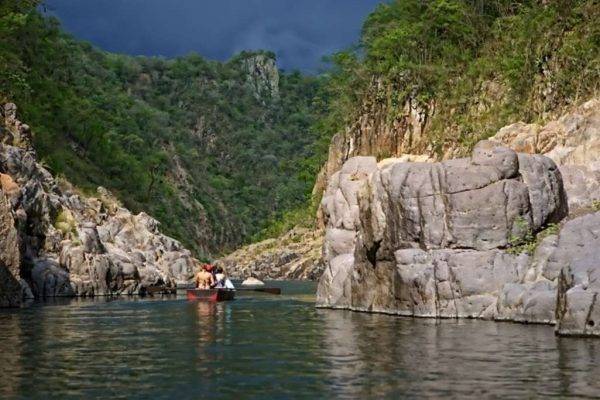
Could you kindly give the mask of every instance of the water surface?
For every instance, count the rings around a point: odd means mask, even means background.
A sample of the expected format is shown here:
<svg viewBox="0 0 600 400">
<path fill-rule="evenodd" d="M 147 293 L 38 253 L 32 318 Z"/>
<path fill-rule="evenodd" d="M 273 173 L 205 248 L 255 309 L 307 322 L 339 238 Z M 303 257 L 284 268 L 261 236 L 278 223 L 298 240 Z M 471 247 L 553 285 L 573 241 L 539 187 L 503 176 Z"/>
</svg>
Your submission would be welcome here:
<svg viewBox="0 0 600 400">
<path fill-rule="evenodd" d="M 477 398 L 596 397 L 600 395 L 600 340 L 555 337 L 551 327 L 467 320 L 430 320 L 314 309 L 314 284 L 285 282 L 283 297 L 264 295 L 241 296 L 234 302 L 215 304 L 189 302 L 182 298 L 157 299 L 71 300 L 0 312 L 0 398 L 35 399 L 103 398 L 141 399 L 200 398 L 389 398 Z"/>
</svg>

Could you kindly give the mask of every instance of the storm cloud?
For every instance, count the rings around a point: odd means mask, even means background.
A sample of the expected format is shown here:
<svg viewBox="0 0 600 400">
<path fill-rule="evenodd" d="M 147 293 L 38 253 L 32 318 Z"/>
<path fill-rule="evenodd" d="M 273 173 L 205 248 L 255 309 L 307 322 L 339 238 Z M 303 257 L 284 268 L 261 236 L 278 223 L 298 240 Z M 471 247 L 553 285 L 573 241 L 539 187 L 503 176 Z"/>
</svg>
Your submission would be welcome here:
<svg viewBox="0 0 600 400">
<path fill-rule="evenodd" d="M 358 40 L 362 23 L 366 17 L 383 0 L 47 0 L 45 4 L 48 12 L 58 17 L 67 31 L 108 51 L 138 55 L 156 55 L 171 57 L 196 52 L 208 58 L 223 61 L 242 50 L 266 49 L 277 53 L 280 68 L 314 72 L 319 68 L 322 57 L 350 46 Z"/>
</svg>

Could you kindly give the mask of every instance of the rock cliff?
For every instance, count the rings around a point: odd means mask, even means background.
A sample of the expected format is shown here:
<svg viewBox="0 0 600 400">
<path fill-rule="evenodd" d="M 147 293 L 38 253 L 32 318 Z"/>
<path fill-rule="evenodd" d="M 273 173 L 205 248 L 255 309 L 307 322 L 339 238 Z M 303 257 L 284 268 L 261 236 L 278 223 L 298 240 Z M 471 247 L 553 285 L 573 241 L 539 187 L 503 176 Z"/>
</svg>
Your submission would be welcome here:
<svg viewBox="0 0 600 400">
<path fill-rule="evenodd" d="M 244 247 L 217 261 L 217 265 L 224 267 L 228 274 L 237 279 L 245 279 L 249 277 L 255 277 L 259 279 L 283 280 L 318 280 L 323 272 L 323 265 L 321 255 L 323 240 L 323 235 L 322 231 L 296 227 L 277 239 L 270 239 Z"/>
<path fill-rule="evenodd" d="M 432 153 L 427 133 L 431 116 L 435 108 L 433 103 L 425 105 L 408 96 L 401 105 L 397 105 L 390 100 L 390 88 L 380 80 L 374 80 L 366 93 L 359 109 L 356 113 L 357 117 L 343 130 L 334 135 L 329 145 L 327 161 L 319 173 L 313 192 L 316 196 L 324 191 L 331 176 L 351 157 L 368 155 L 374 156 L 378 159 L 406 154 L 428 154 L 419 156 L 427 159 Z M 395 118 L 390 118 L 391 110 L 395 110 Z"/>
<path fill-rule="evenodd" d="M 17 233 L 14 227 L 14 221 L 10 205 L 8 200 L 5 196 L 5 192 L 0 187 L 0 307 L 6 307 L 17 306 L 21 304 L 22 297 L 20 281 L 20 254 L 19 254 Z M 2 186 L 5 187 L 4 180 Z"/>
<path fill-rule="evenodd" d="M 188 282 L 197 261 L 175 240 L 160 233 L 158 221 L 143 213 L 134 215 L 126 209 L 103 188 L 99 188 L 95 197 L 86 197 L 76 191 L 69 183 L 55 178 L 37 160 L 28 138 L 29 128 L 16 119 L 16 107 L 11 103 L 3 108 L 4 119 L 0 131 L 0 174 L 2 185 L 0 196 L 0 228 L 2 232 L 0 268 L 2 275 L 2 305 L 17 305 L 14 282 L 20 282 L 25 293 L 32 292 L 36 297 L 55 296 L 86 296 L 120 294 L 144 294 L 149 286 L 175 287 L 177 283 Z"/>
<path fill-rule="evenodd" d="M 466 317 L 546 323 L 558 322 L 557 331 L 562 334 L 599 334 L 594 328 L 595 294 L 590 260 L 597 259 L 598 237 L 595 232 L 600 213 L 567 222 L 558 235 L 547 235 L 532 254 L 515 254 L 507 249 L 548 226 L 560 221 L 569 213 L 560 170 L 552 160 L 544 156 L 520 154 L 490 141 L 483 141 L 476 146 L 471 157 L 436 163 L 413 163 L 390 159 L 378 163 L 374 157 L 357 157 L 349 159 L 339 172 L 333 174 L 322 201 L 326 228 L 324 250 L 325 272 L 319 283 L 317 302 L 318 306 L 426 317 Z M 589 222 L 589 230 L 578 231 L 582 218 Z M 588 241 L 590 251 L 578 252 L 578 248 Z"/>
<path fill-rule="evenodd" d="M 249 56 L 243 59 L 243 66 L 247 74 L 246 82 L 253 92 L 256 99 L 263 102 L 267 99 L 279 99 L 279 71 L 273 55 L 258 53 Z"/>
<path fill-rule="evenodd" d="M 580 106 L 543 126 L 535 124 L 516 123 L 503 128 L 494 136 L 490 139 L 504 144 L 519 152 L 535 154 L 543 154 L 552 159 L 560 168 L 566 190 L 568 194 L 569 206 L 572 211 L 584 207 L 589 207 L 593 201 L 600 199 L 600 99 L 595 98 L 584 103 Z"/>
</svg>

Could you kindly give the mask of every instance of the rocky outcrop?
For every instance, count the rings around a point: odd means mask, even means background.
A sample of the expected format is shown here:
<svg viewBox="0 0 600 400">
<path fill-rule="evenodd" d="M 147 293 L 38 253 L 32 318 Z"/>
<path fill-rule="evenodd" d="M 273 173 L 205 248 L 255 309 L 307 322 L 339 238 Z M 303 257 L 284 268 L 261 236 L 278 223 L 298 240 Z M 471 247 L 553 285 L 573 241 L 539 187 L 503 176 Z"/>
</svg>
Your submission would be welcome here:
<svg viewBox="0 0 600 400">
<path fill-rule="evenodd" d="M 10 205 L 3 191 L 4 190 L 0 190 L 0 307 L 6 307 L 17 306 L 21 304 L 22 296 L 20 281 L 20 258 L 17 233 L 15 229 Z"/>
<path fill-rule="evenodd" d="M 279 71 L 277 67 L 275 57 L 272 55 L 260 53 L 256 53 L 245 57 L 242 62 L 243 66 L 247 73 L 247 83 L 254 93 L 255 98 L 260 101 L 264 101 L 263 99 L 279 99 Z"/>
<path fill-rule="evenodd" d="M 281 237 L 274 239 L 270 239 L 244 247 L 217 261 L 216 264 L 223 267 L 228 275 L 236 279 L 244 279 L 248 277 L 255 277 L 262 280 L 289 280 L 293 279 L 300 280 L 316 280 L 322 275 L 323 267 L 321 253 L 323 241 L 323 235 L 322 231 L 296 227 Z"/>
<path fill-rule="evenodd" d="M 543 154 L 550 158 L 560 167 L 571 210 L 589 206 L 595 200 L 600 200 L 600 99 L 595 98 L 585 103 L 559 118 L 543 126 L 535 124 L 516 123 L 503 128 L 494 136 L 490 139 L 504 144 L 519 152 L 534 154 Z"/>
<path fill-rule="evenodd" d="M 143 213 L 135 215 L 126 209 L 103 188 L 99 188 L 97 197 L 85 197 L 66 182 L 57 180 L 37 162 L 35 152 L 25 136 L 16 134 L 15 129 L 23 129 L 23 124 L 15 122 L 14 105 L 5 105 L 5 118 L 0 147 L 0 170 L 3 188 L 10 187 L 10 215 L 6 214 L 0 222 L 0 229 L 9 232 L 11 236 L 3 235 L 3 245 L 20 247 L 20 263 L 16 267 L 13 261 L 2 260 L 14 277 L 24 279 L 37 297 L 58 296 L 88 296 L 118 294 L 144 294 L 149 286 L 173 287 L 190 279 L 197 262 L 179 242 L 160 233 L 158 221 Z"/>
<path fill-rule="evenodd" d="M 600 304 L 598 303 L 600 294 L 600 211 L 596 213 L 577 218 L 567 223 L 557 239 L 557 244 L 548 261 L 548 269 L 555 274 L 560 271 L 558 279 L 558 297 L 556 309 L 557 329 L 558 334 L 571 335 L 600 336 Z"/>
<path fill-rule="evenodd" d="M 327 227 L 324 246 L 325 271 L 318 285 L 317 306 L 425 317 L 466 317 L 544 323 L 554 323 L 559 315 L 558 332 L 562 334 L 594 334 L 582 314 L 593 313 L 595 303 L 593 291 L 584 298 L 578 294 L 586 283 L 592 281 L 589 274 L 591 260 L 600 259 L 594 222 L 590 219 L 589 234 L 575 234 L 581 221 L 576 219 L 566 223 L 559 235 L 547 235 L 531 254 L 515 254 L 506 250 L 524 238 L 565 217 L 568 211 L 560 172 L 553 161 L 544 156 L 520 154 L 486 140 L 476 145 L 471 157 L 436 163 L 409 163 L 391 159 L 377 163 L 374 157 L 356 157 L 347 161 L 339 172 L 333 174 L 322 202 Z M 584 241 L 590 242 L 590 251 L 574 254 Z M 564 304 L 562 313 L 556 307 L 557 287 Z M 563 328 L 572 314 L 575 328 Z"/>
<path fill-rule="evenodd" d="M 327 161 L 318 175 L 313 192 L 314 195 L 320 196 L 327 186 L 331 176 L 340 169 L 347 160 L 356 156 L 374 156 L 378 159 L 390 157 L 398 157 L 403 154 L 408 154 L 414 157 L 427 159 L 430 151 L 426 151 L 430 144 L 426 134 L 428 130 L 431 117 L 435 109 L 434 103 L 424 104 L 409 96 L 403 99 L 400 104 L 396 104 L 397 99 L 394 95 L 394 90 L 389 87 L 380 79 L 375 79 L 371 84 L 357 113 L 357 118 L 342 131 L 334 135 L 329 146 Z"/>
</svg>

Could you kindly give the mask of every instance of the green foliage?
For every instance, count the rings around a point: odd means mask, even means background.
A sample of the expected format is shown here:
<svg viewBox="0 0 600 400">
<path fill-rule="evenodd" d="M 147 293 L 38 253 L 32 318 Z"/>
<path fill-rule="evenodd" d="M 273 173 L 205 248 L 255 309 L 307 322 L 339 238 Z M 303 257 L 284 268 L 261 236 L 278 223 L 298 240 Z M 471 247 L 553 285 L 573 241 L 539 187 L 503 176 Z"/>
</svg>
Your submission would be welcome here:
<svg viewBox="0 0 600 400">
<path fill-rule="evenodd" d="M 163 230 L 182 241 L 199 255 L 205 252 L 217 252 L 241 243 L 265 229 L 268 223 L 308 203 L 323 148 L 315 145 L 322 137 L 313 127 L 326 104 L 321 78 L 292 73 L 281 73 L 278 98 L 257 98 L 243 61 L 257 53 L 244 52 L 226 63 L 213 62 L 194 54 L 172 60 L 111 54 L 99 50 L 64 33 L 55 20 L 43 17 L 34 8 L 35 2 L 0 2 L 0 99 L 18 103 L 22 119 L 32 126 L 36 148 L 53 172 L 66 177 L 84 192 L 93 192 L 97 186 L 105 186 L 134 211 L 146 211 L 161 221 Z"/>
<path fill-rule="evenodd" d="M 314 198 L 308 205 L 304 204 L 295 209 L 284 212 L 281 216 L 271 219 L 266 226 L 266 227 L 252 237 L 252 241 L 260 241 L 266 238 L 275 238 L 281 236 L 295 227 L 314 228 L 315 224 L 315 217 L 319 203 Z"/>
<path fill-rule="evenodd" d="M 592 203 L 592 209 L 595 211 L 600 211 L 600 200 L 593 200 Z"/>
<path fill-rule="evenodd" d="M 404 115 L 404 102 L 409 98 L 426 109 L 435 109 L 429 119 L 429 144 L 441 153 L 449 147 L 459 147 L 468 152 L 475 142 L 493 134 L 501 127 L 516 120 L 539 122 L 551 112 L 595 94 L 600 87 L 600 8 L 595 0 L 518 1 L 504 0 L 487 1 L 479 0 L 397 0 L 379 6 L 368 18 L 364 25 L 360 46 L 335 55 L 331 60 L 335 68 L 328 88 L 334 93 L 327 118 L 337 120 L 336 130 L 354 122 L 365 99 L 385 103 L 391 120 Z"/>
<path fill-rule="evenodd" d="M 57 215 L 53 225 L 58 230 L 65 236 L 69 236 L 73 238 L 77 238 L 78 237 L 76 228 L 77 224 L 73 216 L 70 211 L 66 209 L 62 209 Z"/>
<path fill-rule="evenodd" d="M 511 236 L 509 243 L 508 253 L 511 254 L 517 255 L 522 253 L 533 254 L 543 239 L 551 235 L 557 235 L 561 227 L 555 223 L 550 223 L 543 229 L 536 234 L 530 229 L 528 223 L 523 218 L 519 218 L 514 222 L 518 229 L 522 234 Z"/>
</svg>

